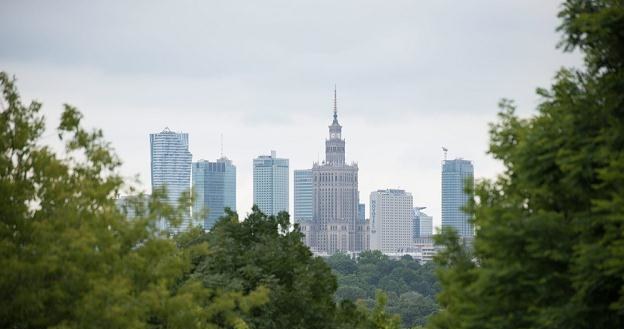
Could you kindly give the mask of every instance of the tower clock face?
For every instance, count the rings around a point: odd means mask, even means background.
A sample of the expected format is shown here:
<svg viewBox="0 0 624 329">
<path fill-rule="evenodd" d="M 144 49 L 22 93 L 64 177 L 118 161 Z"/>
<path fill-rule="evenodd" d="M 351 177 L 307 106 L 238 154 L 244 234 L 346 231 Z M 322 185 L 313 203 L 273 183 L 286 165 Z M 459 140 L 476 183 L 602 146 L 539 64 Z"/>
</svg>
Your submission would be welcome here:
<svg viewBox="0 0 624 329">
<path fill-rule="evenodd" d="M 337 134 L 335 133 L 331 133 L 331 138 L 336 138 L 337 136 Z"/>
</svg>

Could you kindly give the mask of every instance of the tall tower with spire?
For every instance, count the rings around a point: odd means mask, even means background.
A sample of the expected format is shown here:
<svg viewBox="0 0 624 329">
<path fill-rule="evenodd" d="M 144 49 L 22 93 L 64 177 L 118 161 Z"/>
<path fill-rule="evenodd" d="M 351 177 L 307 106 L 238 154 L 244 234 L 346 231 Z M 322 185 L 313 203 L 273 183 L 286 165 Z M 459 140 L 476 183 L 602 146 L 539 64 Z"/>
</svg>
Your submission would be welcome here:
<svg viewBox="0 0 624 329">
<path fill-rule="evenodd" d="M 337 106 L 337 102 L 336 87 L 334 93 L 333 121 L 329 127 L 329 139 L 326 140 L 325 145 L 326 159 L 326 163 L 339 166 L 345 164 L 345 141 L 341 138 L 342 127 L 338 121 Z"/>
<path fill-rule="evenodd" d="M 338 252 L 358 252 L 366 249 L 365 223 L 361 223 L 357 220 L 359 199 L 358 186 L 358 167 L 355 163 L 347 164 L 345 160 L 345 141 L 342 137 L 342 127 L 338 121 L 336 88 L 334 89 L 333 112 L 333 120 L 329 127 L 329 137 L 325 142 L 326 154 L 324 163 L 314 163 L 312 168 L 313 200 L 313 217 L 311 222 L 301 224 L 302 232 L 306 235 L 305 242 L 315 252 L 321 254 L 332 254 Z"/>
</svg>

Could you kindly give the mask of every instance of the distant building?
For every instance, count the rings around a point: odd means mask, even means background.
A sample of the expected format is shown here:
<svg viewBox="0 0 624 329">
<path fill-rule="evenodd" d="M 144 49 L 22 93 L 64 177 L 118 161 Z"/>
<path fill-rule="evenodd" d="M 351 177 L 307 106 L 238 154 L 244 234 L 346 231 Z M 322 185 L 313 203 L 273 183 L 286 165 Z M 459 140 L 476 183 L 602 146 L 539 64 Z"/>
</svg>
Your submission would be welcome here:
<svg viewBox="0 0 624 329">
<path fill-rule="evenodd" d="M 296 222 L 307 221 L 311 221 L 313 216 L 313 174 L 311 170 L 307 169 L 308 170 L 294 170 L 293 174 L 294 178 L 294 219 Z"/>
<path fill-rule="evenodd" d="M 193 187 L 195 194 L 195 201 L 193 205 L 193 216 L 196 217 L 200 215 L 204 229 L 209 230 L 224 213 L 224 208 L 229 208 L 236 212 L 236 168 L 229 159 L 223 157 L 213 162 L 202 160 L 192 164 L 192 175 Z M 207 210 L 207 214 L 203 213 Z"/>
<path fill-rule="evenodd" d="M 155 189 L 165 187 L 167 191 L 167 201 L 172 207 L 177 207 L 179 199 L 182 193 L 190 191 L 191 169 L 192 154 L 189 150 L 189 141 L 187 133 L 177 133 L 165 128 L 162 132 L 158 133 L 150 134 L 151 176 L 152 193 Z M 196 225 L 191 220 L 189 207 L 188 213 L 184 215 L 184 218 L 180 226 L 171 228 L 174 233 L 186 230 L 192 225 Z M 161 220 L 159 223 L 159 228 L 164 230 L 170 228 L 167 221 Z"/>
<path fill-rule="evenodd" d="M 399 253 L 404 252 L 413 247 L 414 243 L 413 226 L 413 198 L 411 194 L 402 190 L 392 189 L 374 191 L 370 195 L 370 248 L 373 250 L 379 250 L 385 253 Z"/>
<path fill-rule="evenodd" d="M 276 158 L 276 151 L 271 151 L 271 155 L 263 155 L 258 157 L 253 160 L 253 198 L 254 204 L 258 206 L 261 211 L 268 215 L 275 215 L 282 211 L 289 211 L 289 160 L 284 158 Z"/>
<path fill-rule="evenodd" d="M 115 199 L 116 208 L 129 219 L 133 219 L 139 216 L 146 215 L 149 211 L 149 206 L 148 202 L 150 197 L 149 195 L 129 195 L 125 196 L 120 196 Z"/>
<path fill-rule="evenodd" d="M 465 207 L 472 196 L 465 193 L 466 184 L 474 184 L 474 169 L 471 162 L 463 159 L 457 159 L 453 160 L 444 160 L 442 167 L 442 212 L 441 214 L 442 228 L 453 227 L 461 237 L 472 237 L 474 234 L 474 229 L 472 224 L 470 215 L 464 212 L 463 208 Z"/>
<path fill-rule="evenodd" d="M 433 217 L 428 215 L 422 211 L 425 207 L 415 207 L 414 210 L 414 230 L 413 230 L 415 238 L 420 237 L 428 237 L 433 235 Z"/>
<path fill-rule="evenodd" d="M 341 136 L 342 127 L 338 121 L 336 94 L 334 91 L 334 103 L 333 120 L 329 127 L 329 135 L 325 142 L 325 161 L 321 163 L 314 163 L 312 168 L 313 178 L 313 221 L 302 225 L 302 231 L 306 234 L 305 241 L 315 254 L 329 255 L 339 252 L 351 252 L 356 253 L 366 249 L 367 239 L 366 240 L 367 224 L 358 220 L 358 206 L 359 202 L 358 189 L 358 164 L 346 164 L 345 159 L 345 141 Z"/>
<path fill-rule="evenodd" d="M 365 204 L 363 203 L 359 203 L 358 206 L 358 221 L 364 223 L 366 219 L 365 214 Z"/>
</svg>

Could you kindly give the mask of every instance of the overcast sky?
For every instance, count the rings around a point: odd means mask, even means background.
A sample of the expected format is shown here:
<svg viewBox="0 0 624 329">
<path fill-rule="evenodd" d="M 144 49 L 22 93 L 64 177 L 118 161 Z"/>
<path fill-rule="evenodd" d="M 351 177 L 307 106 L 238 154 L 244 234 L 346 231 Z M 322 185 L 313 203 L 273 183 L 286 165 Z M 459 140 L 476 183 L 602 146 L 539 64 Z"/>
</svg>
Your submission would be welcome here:
<svg viewBox="0 0 624 329">
<path fill-rule="evenodd" d="M 124 162 L 122 173 L 129 177 L 139 173 L 145 189 L 150 190 L 149 133 L 160 132 L 164 127 L 189 133 L 192 158 L 214 160 L 220 156 L 220 134 L 224 135 L 224 152 L 237 166 L 238 211 L 245 214 L 252 205 L 252 158 L 276 149 L 278 156 L 290 158 L 292 211 L 292 170 L 310 168 L 314 160 L 323 160 L 327 127 L 331 121 L 333 86 L 337 84 L 339 118 L 346 141 L 346 160 L 358 162 L 360 170 L 360 200 L 368 205 L 371 190 L 400 187 L 412 193 L 416 206 L 425 206 L 439 226 L 442 146 L 448 147 L 450 158 L 461 157 L 473 161 L 476 177 L 494 177 L 502 167 L 485 153 L 488 145 L 487 124 L 496 119 L 498 101 L 504 97 L 516 100 L 521 115 L 530 116 L 539 100 L 534 88 L 549 86 L 556 70 L 563 66 L 579 66 L 579 56 L 556 50 L 559 1 L 546 0 L 484 1 L 353 0 L 273 1 L 56 1 L 0 0 L 0 69 L 16 76 L 24 100 L 41 100 L 49 128 L 56 127 L 63 103 L 75 105 L 84 113 L 86 126 L 102 128 Z M 50 130 L 45 138 L 51 142 L 54 135 Z"/>
</svg>

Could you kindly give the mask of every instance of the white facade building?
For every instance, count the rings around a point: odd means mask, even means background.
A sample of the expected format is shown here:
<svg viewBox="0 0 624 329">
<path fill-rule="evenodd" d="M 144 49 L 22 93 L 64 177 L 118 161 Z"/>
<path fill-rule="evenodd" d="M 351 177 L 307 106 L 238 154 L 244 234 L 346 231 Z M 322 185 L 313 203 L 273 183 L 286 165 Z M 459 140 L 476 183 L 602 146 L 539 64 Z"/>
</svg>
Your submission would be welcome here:
<svg viewBox="0 0 624 329">
<path fill-rule="evenodd" d="M 150 134 L 151 176 L 152 193 L 156 190 L 164 187 L 167 192 L 167 201 L 172 207 L 177 207 L 179 198 L 183 192 L 190 192 L 191 182 L 191 167 L 192 155 L 189 149 L 189 141 L 187 133 L 177 133 L 165 128 L 162 132 L 158 133 Z M 189 206 L 189 213 L 185 214 L 182 222 L 179 227 L 171 228 L 174 233 L 186 230 L 191 226 L 200 223 L 193 223 L 191 219 Z M 163 230 L 170 229 L 168 222 L 163 219 L 158 224 L 159 228 Z"/>
<path fill-rule="evenodd" d="M 379 250 L 387 254 L 405 252 L 414 246 L 414 242 L 413 225 L 414 221 L 413 210 L 413 198 L 411 194 L 403 190 L 391 189 L 374 191 L 370 195 L 370 235 L 371 233 L 370 248 L 373 250 Z"/>
</svg>

